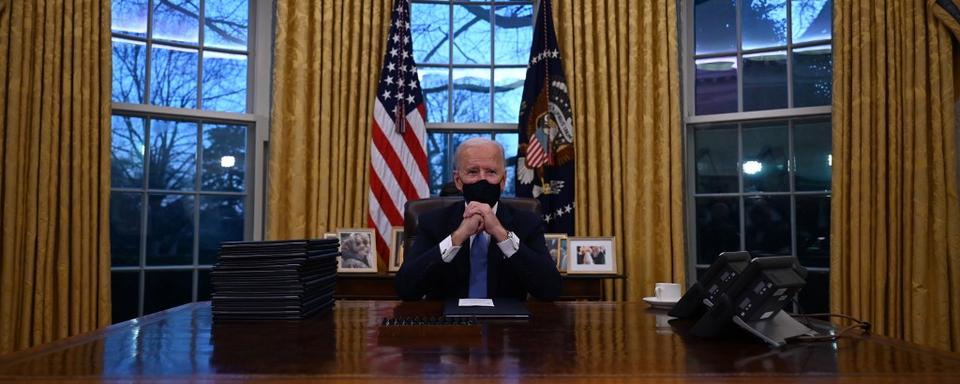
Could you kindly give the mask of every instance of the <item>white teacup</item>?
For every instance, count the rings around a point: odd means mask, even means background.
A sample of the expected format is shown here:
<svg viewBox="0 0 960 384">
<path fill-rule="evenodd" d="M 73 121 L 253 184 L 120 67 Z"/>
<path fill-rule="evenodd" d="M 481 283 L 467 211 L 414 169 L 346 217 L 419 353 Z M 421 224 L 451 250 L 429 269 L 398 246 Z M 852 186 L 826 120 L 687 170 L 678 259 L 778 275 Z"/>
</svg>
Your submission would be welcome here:
<svg viewBox="0 0 960 384">
<path fill-rule="evenodd" d="M 679 300 L 681 296 L 680 291 L 680 284 L 672 283 L 655 283 L 655 296 L 657 300 L 664 301 L 675 301 Z"/>
</svg>

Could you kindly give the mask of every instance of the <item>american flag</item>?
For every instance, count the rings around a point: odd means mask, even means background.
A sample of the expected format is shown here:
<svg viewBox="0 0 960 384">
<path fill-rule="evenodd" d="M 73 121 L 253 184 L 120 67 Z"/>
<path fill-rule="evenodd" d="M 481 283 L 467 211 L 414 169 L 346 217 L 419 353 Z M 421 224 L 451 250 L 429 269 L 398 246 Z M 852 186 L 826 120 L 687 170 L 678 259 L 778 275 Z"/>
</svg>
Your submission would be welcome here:
<svg viewBox="0 0 960 384">
<path fill-rule="evenodd" d="M 413 55 L 410 27 L 410 0 L 394 0 L 390 29 L 375 101 L 372 128 L 368 226 L 375 228 L 377 253 L 385 261 L 389 253 L 388 241 L 392 226 L 402 225 L 404 204 L 408 201 L 429 196 L 426 148 L 425 107 Z"/>
<path fill-rule="evenodd" d="M 547 163 L 547 155 L 536 136 L 532 135 L 526 151 L 526 163 L 529 168 L 538 168 Z"/>
</svg>

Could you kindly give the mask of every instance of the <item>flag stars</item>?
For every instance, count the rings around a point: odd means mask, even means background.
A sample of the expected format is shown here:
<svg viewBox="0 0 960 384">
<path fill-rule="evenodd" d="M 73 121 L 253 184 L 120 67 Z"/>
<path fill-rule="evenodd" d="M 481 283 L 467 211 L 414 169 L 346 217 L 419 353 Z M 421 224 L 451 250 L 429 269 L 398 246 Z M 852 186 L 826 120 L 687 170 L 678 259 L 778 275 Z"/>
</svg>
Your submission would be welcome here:
<svg viewBox="0 0 960 384">
<path fill-rule="evenodd" d="M 531 60 L 530 65 L 534 65 L 541 61 L 545 60 L 549 58 L 559 58 L 559 50 L 547 50 L 541 52 L 533 57 Z"/>
<path fill-rule="evenodd" d="M 399 51 L 395 48 L 394 48 L 390 50 L 390 55 L 393 56 L 397 56 L 398 52 Z"/>
<path fill-rule="evenodd" d="M 395 65 L 392 63 L 388 63 L 387 66 L 388 71 L 393 71 L 395 69 Z"/>
<path fill-rule="evenodd" d="M 385 90 L 383 94 L 383 98 L 386 99 L 390 99 L 392 96 L 391 92 Z"/>
<path fill-rule="evenodd" d="M 412 89 L 417 89 L 418 87 L 416 81 L 412 80 L 411 80 L 408 86 Z"/>
</svg>

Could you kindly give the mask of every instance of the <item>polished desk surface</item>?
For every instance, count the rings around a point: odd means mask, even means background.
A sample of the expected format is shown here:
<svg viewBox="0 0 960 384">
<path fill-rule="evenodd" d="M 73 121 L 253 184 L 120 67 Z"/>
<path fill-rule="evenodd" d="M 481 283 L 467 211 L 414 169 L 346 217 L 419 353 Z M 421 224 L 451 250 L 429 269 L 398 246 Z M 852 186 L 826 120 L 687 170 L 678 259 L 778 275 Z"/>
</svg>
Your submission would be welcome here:
<svg viewBox="0 0 960 384">
<path fill-rule="evenodd" d="M 740 333 L 721 340 L 707 340 L 686 336 L 687 320 L 668 321 L 666 313 L 648 308 L 642 303 L 587 302 L 527 303 L 534 317 L 528 321 L 483 321 L 480 333 L 467 336 L 384 337 L 378 324 L 384 317 L 440 314 L 439 302 L 402 303 L 395 301 L 338 301 L 333 313 L 299 322 L 261 322 L 212 324 L 209 302 L 190 304 L 0 358 L 0 381 L 26 382 L 171 381 L 225 382 L 258 380 L 296 382 L 324 381 L 353 382 L 468 381 L 476 382 L 565 381 L 588 382 L 822 382 L 960 382 L 960 355 L 945 353 L 877 336 L 856 336 L 833 343 L 806 344 L 775 349 Z"/>
</svg>

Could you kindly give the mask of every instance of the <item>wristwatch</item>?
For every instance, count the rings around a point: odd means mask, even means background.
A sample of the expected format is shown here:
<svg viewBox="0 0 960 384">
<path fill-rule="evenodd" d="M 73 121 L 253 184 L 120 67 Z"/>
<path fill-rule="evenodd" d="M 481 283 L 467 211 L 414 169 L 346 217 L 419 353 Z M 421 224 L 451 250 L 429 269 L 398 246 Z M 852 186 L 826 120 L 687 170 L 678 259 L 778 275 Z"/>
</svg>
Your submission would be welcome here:
<svg viewBox="0 0 960 384">
<path fill-rule="evenodd" d="M 520 241 L 517 235 L 512 231 L 508 231 L 507 238 L 508 239 L 505 239 L 510 241 L 510 245 L 514 251 L 517 251 L 519 248 Z"/>
</svg>

